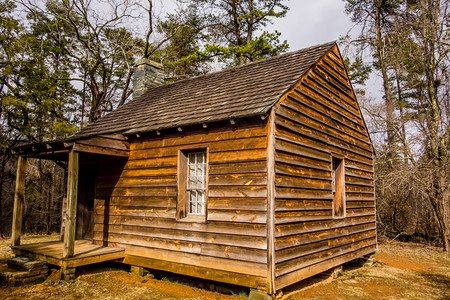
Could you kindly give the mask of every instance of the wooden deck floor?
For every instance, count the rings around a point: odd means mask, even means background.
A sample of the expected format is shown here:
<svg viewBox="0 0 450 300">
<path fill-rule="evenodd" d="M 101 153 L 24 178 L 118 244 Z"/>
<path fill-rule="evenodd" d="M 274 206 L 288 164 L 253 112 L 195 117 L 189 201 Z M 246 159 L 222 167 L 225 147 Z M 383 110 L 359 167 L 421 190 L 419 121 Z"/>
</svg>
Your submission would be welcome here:
<svg viewBox="0 0 450 300">
<path fill-rule="evenodd" d="M 92 241 L 82 240 L 75 240 L 74 257 L 63 259 L 63 241 L 55 241 L 15 246 L 11 247 L 13 254 L 17 256 L 23 256 L 39 260 L 46 261 L 51 264 L 66 268 L 71 268 L 107 261 L 120 259 L 124 258 L 125 250 L 121 248 L 106 247 L 93 244 Z"/>
</svg>

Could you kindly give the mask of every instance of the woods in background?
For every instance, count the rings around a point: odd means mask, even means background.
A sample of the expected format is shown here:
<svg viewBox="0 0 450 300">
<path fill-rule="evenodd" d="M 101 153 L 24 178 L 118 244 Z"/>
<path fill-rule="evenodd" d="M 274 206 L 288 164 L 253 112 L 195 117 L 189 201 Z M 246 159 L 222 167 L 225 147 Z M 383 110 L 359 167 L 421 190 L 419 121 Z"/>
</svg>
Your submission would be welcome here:
<svg viewBox="0 0 450 300">
<path fill-rule="evenodd" d="M 279 41 L 280 33 L 261 32 L 272 19 L 285 16 L 287 9 L 282 0 L 210 0 L 206 1 L 190 0 L 178 0 L 176 11 L 163 15 L 155 14 L 155 1 L 119 1 L 51 0 L 47 1 L 27 0 L 14 1 L 0 0 L 0 167 L 0 237 L 10 234 L 16 162 L 13 148 L 24 143 L 31 143 L 64 138 L 130 100 L 132 92 L 131 81 L 134 61 L 143 57 L 162 63 L 170 81 L 205 73 L 213 68 L 212 63 L 224 66 L 235 65 L 279 54 L 289 49 L 287 43 Z M 64 165 L 30 160 L 27 181 L 24 232 L 43 232 L 58 231 L 62 198 L 64 193 Z"/>
<path fill-rule="evenodd" d="M 371 62 L 366 61 L 381 78 L 383 86 L 383 101 L 363 101 L 376 150 L 376 191 L 379 232 L 394 238 L 399 235 L 424 237 L 428 239 L 435 237 L 442 243 L 444 250 L 449 251 L 450 225 L 450 161 L 449 150 L 450 146 L 449 49 L 449 36 L 448 1 L 424 0 L 407 1 L 389 0 L 346 0 L 346 11 L 361 30 L 354 44 L 361 60 L 371 55 Z M 362 75 L 368 70 L 363 68 L 364 64 L 353 64 L 354 75 Z"/>
<path fill-rule="evenodd" d="M 287 14 L 286 0 L 177 0 L 176 10 L 163 15 L 155 14 L 155 1 L 86 1 L 82 0 L 20 1 L 0 0 L 0 115 L 0 236 L 9 235 L 15 172 L 15 158 L 12 148 L 23 143 L 66 138 L 80 128 L 129 101 L 132 89 L 133 62 L 142 56 L 164 64 L 168 82 L 205 73 L 220 68 L 246 63 L 285 52 L 289 47 L 286 41 L 280 40 L 280 32 L 265 32 L 266 25 Z M 347 14 L 357 26 L 358 34 L 344 43 L 356 52 L 348 62 L 349 74 L 357 90 L 376 150 L 376 195 L 379 232 L 390 237 L 418 237 L 438 242 L 448 251 L 450 230 L 450 130 L 448 0 L 344 0 Z M 64 165 L 56 165 L 50 162 L 31 162 L 28 172 L 24 230 L 28 232 L 48 232 L 58 230 L 62 197 L 64 193 Z M 371 99 L 361 92 L 371 72 L 380 76 L 382 84 L 382 99 Z"/>
</svg>

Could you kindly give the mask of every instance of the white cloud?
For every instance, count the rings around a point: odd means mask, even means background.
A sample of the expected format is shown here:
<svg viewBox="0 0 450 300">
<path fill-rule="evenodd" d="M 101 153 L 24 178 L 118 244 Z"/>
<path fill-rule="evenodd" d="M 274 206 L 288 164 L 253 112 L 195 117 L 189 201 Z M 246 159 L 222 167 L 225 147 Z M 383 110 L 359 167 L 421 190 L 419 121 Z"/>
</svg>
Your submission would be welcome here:
<svg viewBox="0 0 450 300">
<path fill-rule="evenodd" d="M 282 40 L 286 39 L 290 45 L 290 50 L 295 50 L 330 41 L 336 40 L 341 36 L 347 34 L 352 25 L 350 19 L 344 12 L 344 2 L 339 0 L 317 0 L 313 1 L 307 0 L 292 0 L 286 3 L 290 8 L 286 18 L 276 19 L 273 24 L 268 27 L 268 31 L 277 30 L 282 33 Z"/>
</svg>

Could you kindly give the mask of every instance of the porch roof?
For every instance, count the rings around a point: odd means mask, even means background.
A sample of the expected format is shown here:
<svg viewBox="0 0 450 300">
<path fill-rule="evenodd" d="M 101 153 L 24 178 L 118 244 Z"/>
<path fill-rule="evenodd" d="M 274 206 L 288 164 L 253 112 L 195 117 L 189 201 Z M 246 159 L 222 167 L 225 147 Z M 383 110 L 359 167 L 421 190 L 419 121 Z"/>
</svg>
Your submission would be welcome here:
<svg viewBox="0 0 450 300">
<path fill-rule="evenodd" d="M 63 161 L 67 161 L 68 153 L 73 149 L 78 152 L 112 156 L 128 157 L 129 147 L 129 143 L 123 135 L 109 134 L 111 135 L 101 135 L 94 137 L 82 139 L 78 139 L 73 136 L 67 139 L 63 140 L 28 144 L 17 147 L 14 149 L 20 156 L 36 158 L 40 158 Z"/>
</svg>

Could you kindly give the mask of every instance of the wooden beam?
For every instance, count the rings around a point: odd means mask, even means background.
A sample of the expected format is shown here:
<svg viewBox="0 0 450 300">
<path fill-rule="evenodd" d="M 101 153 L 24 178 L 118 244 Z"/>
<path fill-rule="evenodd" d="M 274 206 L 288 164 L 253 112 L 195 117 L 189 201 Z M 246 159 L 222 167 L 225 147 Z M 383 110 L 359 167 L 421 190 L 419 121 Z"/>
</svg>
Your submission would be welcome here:
<svg viewBox="0 0 450 300">
<path fill-rule="evenodd" d="M 22 151 L 22 156 L 30 158 L 44 158 L 44 159 L 50 156 L 55 155 L 67 154 L 69 151 L 68 149 L 58 150 L 50 149 L 46 151 L 40 151 L 36 153 L 30 153 L 24 154 Z"/>
<path fill-rule="evenodd" d="M 129 142 L 127 141 L 120 140 L 109 138 L 97 136 L 94 137 L 80 140 L 76 141 L 76 144 L 80 144 L 84 145 L 95 146 L 110 149 L 120 150 L 127 151 L 129 150 Z M 137 138 L 141 137 L 141 134 L 136 134 Z"/>
<path fill-rule="evenodd" d="M 111 134 L 105 134 L 99 135 L 96 137 L 101 137 L 111 139 L 121 140 L 124 141 L 128 140 L 128 137 L 123 135 L 124 134 L 118 133 L 113 133 Z"/>
<path fill-rule="evenodd" d="M 127 150 L 120 150 L 108 148 L 105 148 L 97 146 L 75 143 L 73 147 L 74 150 L 78 152 L 82 152 L 89 153 L 105 155 L 114 156 L 125 157 L 129 157 L 129 154 Z"/>
<path fill-rule="evenodd" d="M 67 204 L 65 224 L 64 241 L 63 254 L 63 258 L 71 258 L 74 254 L 74 246 L 75 242 L 76 222 L 77 202 L 78 186 L 79 160 L 79 153 L 72 149 L 69 153 L 68 164 L 68 171 L 67 194 Z"/>
<path fill-rule="evenodd" d="M 25 157 L 19 156 L 17 165 L 16 180 L 14 200 L 13 216 L 12 231 L 11 242 L 12 246 L 16 246 L 20 245 L 20 239 L 22 228 L 22 219 L 24 202 L 25 192 L 25 183 L 27 160 Z"/>
<path fill-rule="evenodd" d="M 276 292 L 277 288 L 275 284 L 275 272 L 276 268 L 275 263 L 275 201 L 275 109 L 271 108 L 267 126 L 268 133 L 267 134 L 268 141 L 267 152 L 267 223 L 267 256 L 268 267 L 267 269 L 268 293 L 274 295 Z"/>
</svg>

